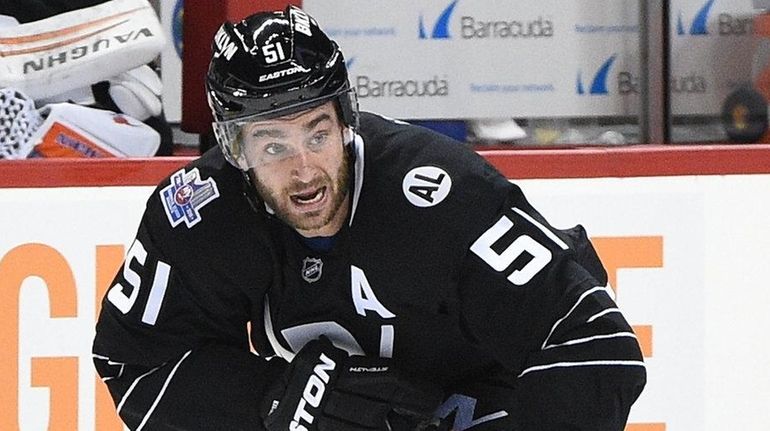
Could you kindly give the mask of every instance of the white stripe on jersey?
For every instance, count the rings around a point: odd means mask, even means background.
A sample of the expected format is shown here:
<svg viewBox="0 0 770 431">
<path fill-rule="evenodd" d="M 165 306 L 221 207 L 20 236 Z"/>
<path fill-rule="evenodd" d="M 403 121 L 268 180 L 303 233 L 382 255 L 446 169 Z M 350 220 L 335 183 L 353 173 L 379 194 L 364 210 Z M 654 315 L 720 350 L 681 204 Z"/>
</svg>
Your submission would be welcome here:
<svg viewBox="0 0 770 431">
<path fill-rule="evenodd" d="M 591 323 L 600 317 L 601 317 L 607 314 L 614 313 L 620 313 L 620 310 L 617 308 L 608 308 L 592 316 L 588 319 L 587 319 L 586 323 Z"/>
<path fill-rule="evenodd" d="M 616 338 L 621 337 L 636 338 L 635 334 L 630 332 L 617 332 L 619 333 L 600 335 L 571 340 L 558 344 L 552 344 L 545 346 L 543 350 L 554 348 L 590 342 L 595 340 L 604 339 Z"/>
<path fill-rule="evenodd" d="M 596 292 L 602 292 L 606 293 L 606 287 L 597 286 L 586 291 L 582 293 L 576 302 L 568 312 L 561 318 L 556 321 L 541 347 L 543 349 L 545 349 L 551 337 L 560 323 L 561 323 L 568 318 L 570 314 L 574 311 L 587 296 Z"/>
<path fill-rule="evenodd" d="M 141 423 L 136 429 L 136 431 L 141 431 L 152 413 L 153 413 L 168 386 L 176 371 L 181 364 L 192 352 L 192 350 L 186 352 L 173 368 L 169 374 L 164 384 L 155 400 L 145 415 Z"/>
<path fill-rule="evenodd" d="M 132 383 L 129 388 L 124 394 L 117 406 L 116 411 L 120 414 L 121 409 L 128 398 L 139 382 L 145 377 L 150 375 L 162 367 L 159 366 L 152 369 L 136 378 Z"/>
<path fill-rule="evenodd" d="M 96 354 L 92 354 L 93 358 L 102 360 L 106 361 L 108 365 L 119 365 L 120 369 L 116 376 L 102 377 L 101 379 L 105 382 L 111 380 L 115 378 L 119 378 L 122 376 L 126 363 L 117 362 L 110 360 L 109 357 L 104 356 Z"/>
<path fill-rule="evenodd" d="M 276 355 L 281 357 L 290 362 L 295 357 L 295 353 L 283 347 L 278 340 L 275 334 L 270 312 L 269 299 L 268 295 L 265 295 L 264 308 L 264 326 L 267 337 Z"/>
<path fill-rule="evenodd" d="M 520 378 L 528 373 L 555 368 L 565 368 L 589 366 L 639 366 L 644 368 L 645 366 L 644 362 L 640 361 L 622 360 L 596 360 L 594 361 L 570 362 L 560 362 L 535 366 L 523 370 L 518 376 Z"/>
</svg>

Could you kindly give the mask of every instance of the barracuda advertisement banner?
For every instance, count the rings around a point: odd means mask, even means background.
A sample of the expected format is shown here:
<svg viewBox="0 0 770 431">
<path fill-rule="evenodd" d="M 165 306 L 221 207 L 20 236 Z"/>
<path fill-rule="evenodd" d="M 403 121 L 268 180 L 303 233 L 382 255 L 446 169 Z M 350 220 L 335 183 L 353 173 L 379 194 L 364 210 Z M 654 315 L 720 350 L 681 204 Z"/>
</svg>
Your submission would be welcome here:
<svg viewBox="0 0 770 431">
<path fill-rule="evenodd" d="M 394 0 L 387 2 L 363 2 L 350 0 L 305 0 L 302 5 L 342 47 L 348 63 L 352 82 L 358 92 L 362 108 L 401 118 L 447 118 L 583 116 L 635 115 L 639 110 L 640 70 L 638 0 L 592 0 L 485 1 L 477 0 Z M 714 114 L 720 112 L 722 99 L 740 82 L 748 79 L 752 53 L 750 31 L 753 10 L 751 0 L 679 0 L 670 2 L 672 64 L 671 73 L 672 106 L 675 114 Z"/>
<path fill-rule="evenodd" d="M 670 89 L 672 113 L 679 114 L 712 115 L 720 112 L 725 98 L 738 87 L 752 80 L 752 64 L 755 57 L 762 54 L 757 50 L 757 40 L 752 35 L 755 12 L 752 0 L 676 0 L 671 2 L 669 13 L 669 32 L 671 52 Z"/>
</svg>

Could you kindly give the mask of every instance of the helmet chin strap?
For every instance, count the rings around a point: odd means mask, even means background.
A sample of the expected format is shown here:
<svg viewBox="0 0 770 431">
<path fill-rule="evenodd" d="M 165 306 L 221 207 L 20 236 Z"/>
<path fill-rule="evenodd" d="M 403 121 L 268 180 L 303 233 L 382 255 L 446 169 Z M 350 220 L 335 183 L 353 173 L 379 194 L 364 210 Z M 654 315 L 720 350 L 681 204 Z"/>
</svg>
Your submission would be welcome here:
<svg viewBox="0 0 770 431">
<path fill-rule="evenodd" d="M 243 179 L 243 195 L 246 200 L 253 211 L 258 214 L 263 214 L 266 212 L 265 207 L 266 207 L 262 199 L 257 192 L 253 181 L 248 171 L 239 170 Z"/>
</svg>

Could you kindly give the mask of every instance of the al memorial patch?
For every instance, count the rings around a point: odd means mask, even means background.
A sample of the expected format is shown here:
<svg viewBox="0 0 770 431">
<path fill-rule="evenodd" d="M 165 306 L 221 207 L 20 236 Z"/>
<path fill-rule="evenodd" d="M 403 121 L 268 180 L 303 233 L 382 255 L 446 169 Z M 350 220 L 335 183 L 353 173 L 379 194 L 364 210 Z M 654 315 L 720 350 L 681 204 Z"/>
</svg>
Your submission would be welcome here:
<svg viewBox="0 0 770 431">
<path fill-rule="evenodd" d="M 177 227 L 183 220 L 189 229 L 202 220 L 199 210 L 219 196 L 218 188 L 212 177 L 202 181 L 197 167 L 188 172 L 183 168 L 172 175 L 170 184 L 160 191 L 160 195 L 167 216 L 172 227 Z"/>
<path fill-rule="evenodd" d="M 452 187 L 452 179 L 446 171 L 438 167 L 432 166 L 421 166 L 413 169 L 407 173 L 402 182 L 402 189 L 407 200 L 415 206 L 423 208 L 435 206 L 442 202 L 448 195 Z"/>
</svg>

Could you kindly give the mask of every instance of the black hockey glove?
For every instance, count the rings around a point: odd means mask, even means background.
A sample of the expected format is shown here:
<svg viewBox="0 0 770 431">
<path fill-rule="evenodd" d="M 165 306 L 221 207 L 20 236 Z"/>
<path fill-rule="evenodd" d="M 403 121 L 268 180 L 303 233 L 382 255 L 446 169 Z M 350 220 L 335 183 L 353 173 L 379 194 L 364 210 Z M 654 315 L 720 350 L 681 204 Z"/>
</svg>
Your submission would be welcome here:
<svg viewBox="0 0 770 431">
<path fill-rule="evenodd" d="M 324 337 L 307 344 L 294 358 L 283 377 L 273 387 L 266 396 L 263 407 L 265 428 L 269 431 L 349 431 L 357 430 L 410 431 L 433 429 L 432 414 L 442 400 L 442 393 L 437 387 L 404 379 L 396 373 L 388 359 L 360 356 L 350 356 L 344 351 L 333 346 L 329 340 Z"/>
</svg>

